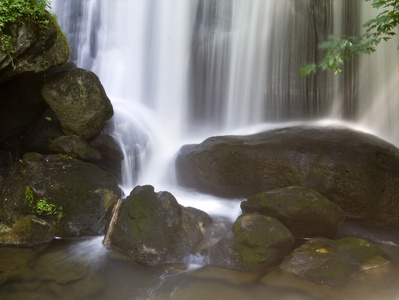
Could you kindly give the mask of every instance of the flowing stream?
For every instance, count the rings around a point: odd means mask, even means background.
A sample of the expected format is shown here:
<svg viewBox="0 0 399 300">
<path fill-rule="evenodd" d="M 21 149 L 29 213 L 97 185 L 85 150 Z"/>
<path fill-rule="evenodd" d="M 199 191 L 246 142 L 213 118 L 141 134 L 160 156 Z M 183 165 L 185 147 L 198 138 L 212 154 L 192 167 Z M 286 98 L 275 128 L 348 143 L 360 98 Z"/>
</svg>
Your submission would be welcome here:
<svg viewBox="0 0 399 300">
<path fill-rule="evenodd" d="M 399 56 L 396 48 L 399 40 L 395 39 L 371 56 L 351 61 L 341 76 L 320 72 L 315 77 L 301 78 L 298 71 L 301 66 L 320 57 L 317 44 L 333 33 L 357 34 L 362 30 L 361 25 L 375 14 L 368 3 L 358 0 L 84 0 L 54 0 L 53 9 L 72 46 L 71 60 L 79 67 L 91 70 L 99 76 L 114 107 L 115 115 L 106 129 L 120 144 L 125 156 L 121 186 L 127 195 L 135 185 L 152 184 L 156 191 L 169 190 L 182 205 L 198 207 L 213 216 L 221 216 L 233 221 L 240 213 L 240 199 L 228 201 L 180 188 L 175 181 L 173 167 L 174 157 L 181 146 L 188 143 L 198 143 L 210 136 L 224 134 L 247 134 L 291 124 L 310 122 L 322 124 L 341 123 L 374 133 L 399 146 L 398 90 L 399 86 Z M 387 276 L 385 271 L 371 271 L 352 283 L 339 288 L 317 285 L 272 273 L 259 281 L 248 273 L 201 266 L 204 262 L 194 256 L 187 266 L 171 266 L 149 268 L 137 265 L 103 246 L 100 238 L 77 241 L 57 241 L 47 249 L 23 250 L 22 254 L 14 249 L 0 249 L 7 256 L 36 262 L 25 282 L 17 282 L 7 285 L 0 294 L 13 299 L 72 299 L 151 299 L 333 299 L 392 300 L 399 299 L 397 280 L 399 276 L 399 232 L 385 232 L 377 228 L 361 229 L 354 224 L 343 227 L 342 234 L 348 233 L 377 241 L 394 259 L 396 279 Z M 56 266 L 62 274 L 55 274 L 52 282 L 47 275 Z"/>
</svg>

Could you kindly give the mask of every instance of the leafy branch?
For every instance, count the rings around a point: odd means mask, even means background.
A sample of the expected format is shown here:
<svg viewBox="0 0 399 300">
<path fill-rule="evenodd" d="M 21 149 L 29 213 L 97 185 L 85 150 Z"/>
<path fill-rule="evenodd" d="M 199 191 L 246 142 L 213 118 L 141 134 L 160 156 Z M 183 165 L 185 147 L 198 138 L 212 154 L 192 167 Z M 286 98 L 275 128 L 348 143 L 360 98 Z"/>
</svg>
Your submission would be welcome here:
<svg viewBox="0 0 399 300">
<path fill-rule="evenodd" d="M 349 61 L 353 57 L 375 52 L 377 47 L 382 41 L 386 42 L 396 35 L 395 29 L 399 28 L 399 0 L 363 0 L 368 2 L 372 1 L 372 7 L 376 9 L 385 8 L 385 10 L 378 14 L 376 18 L 370 20 L 362 25 L 367 30 L 364 34 L 357 36 L 345 37 L 338 35 L 333 35 L 328 37 L 327 41 L 323 42 L 318 45 L 319 49 L 324 50 L 326 54 L 319 63 L 312 63 L 305 66 L 300 69 L 300 75 L 307 76 L 316 72 L 319 67 L 322 71 L 331 70 L 336 74 L 341 73 L 345 61 Z"/>
</svg>

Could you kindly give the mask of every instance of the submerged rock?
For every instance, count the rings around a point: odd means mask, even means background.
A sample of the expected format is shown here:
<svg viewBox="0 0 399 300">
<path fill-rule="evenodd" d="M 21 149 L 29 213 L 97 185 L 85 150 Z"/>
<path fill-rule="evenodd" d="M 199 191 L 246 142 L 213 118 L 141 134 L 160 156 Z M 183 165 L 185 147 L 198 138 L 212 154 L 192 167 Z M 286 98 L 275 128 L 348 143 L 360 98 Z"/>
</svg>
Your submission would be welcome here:
<svg viewBox="0 0 399 300">
<path fill-rule="evenodd" d="M 206 218 L 202 215 L 185 208 L 178 203 L 171 193 L 165 192 L 155 193 L 153 186 L 137 186 L 125 200 L 111 238 L 111 247 L 130 256 L 134 261 L 146 265 L 154 266 L 169 263 L 182 263 L 187 255 L 195 252 L 203 237 L 202 235 L 201 226 Z"/>
<path fill-rule="evenodd" d="M 47 103 L 55 113 L 60 123 L 61 128 L 66 135 L 77 135 L 87 139 L 101 132 L 105 124 L 113 115 L 113 107 L 98 77 L 92 72 L 82 69 L 77 68 L 59 72 L 47 79 L 42 89 L 42 96 Z"/>
<path fill-rule="evenodd" d="M 338 285 L 346 283 L 361 271 L 365 269 L 380 267 L 389 263 L 383 250 L 374 244 L 366 240 L 352 237 L 349 237 L 336 241 L 325 239 L 313 239 L 307 242 L 297 249 L 284 260 L 280 267 L 284 271 L 291 273 L 318 283 L 322 283 L 332 285 Z"/>
<path fill-rule="evenodd" d="M 212 137 L 197 145 L 186 145 L 181 148 L 176 159 L 177 176 L 180 183 L 185 186 L 198 189 L 203 192 L 232 198 L 249 197 L 263 191 L 290 186 L 304 186 L 315 190 L 339 206 L 352 217 L 372 223 L 399 228 L 399 195 L 398 191 L 399 173 L 399 150 L 393 145 L 372 135 L 346 128 L 298 126 L 272 130 L 248 136 L 228 136 Z"/>
<path fill-rule="evenodd" d="M 303 187 L 288 187 L 262 192 L 254 196 L 248 198 L 248 200 L 241 203 L 242 212 L 248 213 L 257 212 L 267 216 L 273 217 L 280 221 L 285 226 L 298 237 L 332 236 L 337 233 L 344 221 L 344 215 L 342 209 L 314 190 Z"/>
<path fill-rule="evenodd" d="M 91 163 L 87 163 L 61 155 L 43 155 L 36 153 L 26 153 L 21 162 L 14 163 L 6 180 L 0 198 L 0 220 L 11 225 L 27 215 L 35 214 L 54 225 L 56 235 L 62 237 L 72 237 L 96 235 L 104 234 L 104 230 L 109 221 L 113 205 L 122 193 L 114 177 Z"/>
</svg>

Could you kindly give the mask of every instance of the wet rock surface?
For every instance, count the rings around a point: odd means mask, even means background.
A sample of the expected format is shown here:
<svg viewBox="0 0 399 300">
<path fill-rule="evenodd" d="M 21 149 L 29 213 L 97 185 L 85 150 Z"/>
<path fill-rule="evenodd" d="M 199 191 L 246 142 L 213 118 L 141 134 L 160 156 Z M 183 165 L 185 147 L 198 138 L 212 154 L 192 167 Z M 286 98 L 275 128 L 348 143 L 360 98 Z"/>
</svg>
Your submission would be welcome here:
<svg viewBox="0 0 399 300">
<path fill-rule="evenodd" d="M 111 238 L 111 247 L 130 256 L 133 260 L 139 263 L 152 266 L 168 263 L 181 263 L 188 254 L 193 253 L 202 240 L 201 224 L 203 223 L 203 214 L 193 213 L 179 204 L 171 193 L 165 192 L 155 193 L 153 186 L 137 186 L 125 200 Z"/>
<path fill-rule="evenodd" d="M 93 164 L 87 163 L 61 155 L 43 155 L 36 153 L 27 153 L 20 162 L 14 163 L 11 167 L 10 173 L 5 182 L 0 197 L 1 208 L 0 215 L 1 220 L 8 224 L 13 224 L 27 215 L 36 214 L 54 226 L 55 234 L 61 237 L 75 237 L 89 235 L 99 235 L 104 234 L 105 227 L 109 221 L 113 205 L 122 193 L 114 177 Z"/>
<path fill-rule="evenodd" d="M 361 271 L 367 269 L 380 267 L 389 263 L 383 250 L 373 243 L 366 240 L 352 237 L 348 237 L 337 241 L 325 239 L 312 239 L 305 243 L 286 258 L 280 266 L 282 270 L 305 278 L 318 283 L 333 285 L 338 285 L 346 283 Z"/>
<path fill-rule="evenodd" d="M 311 189 L 303 187 L 288 187 L 262 192 L 248 198 L 248 200 L 241 203 L 242 210 L 246 213 L 256 212 L 267 216 L 274 217 L 287 227 L 297 237 L 302 238 L 318 236 L 333 236 L 339 231 L 344 220 L 344 214 L 340 207 L 330 201 L 319 193 Z"/>
<path fill-rule="evenodd" d="M 399 195 L 398 191 L 399 173 L 399 151 L 395 146 L 369 134 L 342 127 L 325 127 L 297 126 L 272 130 L 248 136 L 226 136 L 212 137 L 197 145 L 186 145 L 180 149 L 176 161 L 178 180 L 183 185 L 207 193 L 228 197 L 249 197 L 263 191 L 290 186 L 304 186 L 315 190 L 340 207 L 351 217 L 377 224 L 399 228 Z"/>
</svg>

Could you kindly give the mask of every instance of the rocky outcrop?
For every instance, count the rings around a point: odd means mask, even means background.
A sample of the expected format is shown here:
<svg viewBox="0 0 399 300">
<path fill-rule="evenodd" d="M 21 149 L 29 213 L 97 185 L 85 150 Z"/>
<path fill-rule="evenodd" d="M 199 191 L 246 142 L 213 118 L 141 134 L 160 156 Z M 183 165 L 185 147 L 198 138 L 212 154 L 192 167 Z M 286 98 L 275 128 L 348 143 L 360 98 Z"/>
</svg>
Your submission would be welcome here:
<svg viewBox="0 0 399 300">
<path fill-rule="evenodd" d="M 171 193 L 165 192 L 155 193 L 153 186 L 137 186 L 125 200 L 111 238 L 111 247 L 130 256 L 133 260 L 141 264 L 152 266 L 170 263 L 183 263 L 186 256 L 195 252 L 203 237 L 201 229 L 203 225 L 203 220 L 207 220 L 202 215 L 185 208 L 178 203 Z"/>
<path fill-rule="evenodd" d="M 319 193 L 311 189 L 295 186 L 297 187 L 289 187 L 261 192 L 254 196 L 248 198 L 248 200 L 241 203 L 242 212 L 249 213 L 257 212 L 267 216 L 274 217 L 287 227 L 297 238 L 306 238 L 318 236 L 334 236 L 339 230 L 344 221 L 344 214 L 341 208 L 327 199 Z"/>
<path fill-rule="evenodd" d="M 92 72 L 82 69 L 77 68 L 57 73 L 49 78 L 44 85 L 42 89 L 42 95 L 44 99 L 55 113 L 60 123 L 61 128 L 66 135 L 77 135 L 87 139 L 101 132 L 107 120 L 111 118 L 113 114 L 113 108 L 98 77 Z"/>
<path fill-rule="evenodd" d="M 249 136 L 225 136 L 209 138 L 199 145 L 187 145 L 182 147 L 176 159 L 177 175 L 181 184 L 204 192 L 227 197 L 249 197 L 263 191 L 290 186 L 301 186 L 312 188 L 343 209 L 349 216 L 365 221 L 399 228 L 399 195 L 398 191 L 399 173 L 399 150 L 394 146 L 372 135 L 346 128 L 298 126 L 273 130 Z"/>
<path fill-rule="evenodd" d="M 109 221 L 113 205 L 122 193 L 116 181 L 113 176 L 94 165 L 61 155 L 43 155 L 36 153 L 27 153 L 20 162 L 14 163 L 11 167 L 10 173 L 5 181 L 0 198 L 0 220 L 11 225 L 28 215 L 34 214 L 54 226 L 55 236 L 66 237 L 74 237 L 104 234 L 105 228 Z"/>
<path fill-rule="evenodd" d="M 26 22 L 20 23 L 18 22 L 5 24 L 3 31 L 7 33 L 12 38 L 11 43 L 13 46 L 13 53 L 6 52 L 0 49 L 0 83 L 8 80 L 23 73 L 30 72 L 39 72 L 47 69 L 52 66 L 64 64 L 69 59 L 70 49 L 66 36 L 62 33 L 55 19 L 48 12 L 47 16 L 48 24 L 44 27 L 34 22 Z"/>
<path fill-rule="evenodd" d="M 362 270 L 379 267 L 389 263 L 383 250 L 376 245 L 366 240 L 352 237 L 348 237 L 343 239 L 335 241 L 326 239 L 314 239 L 310 240 L 297 249 L 289 256 L 284 261 L 279 267 L 286 272 L 291 273 L 318 283 L 322 283 L 332 285 L 337 285 L 346 283 Z"/>
</svg>

